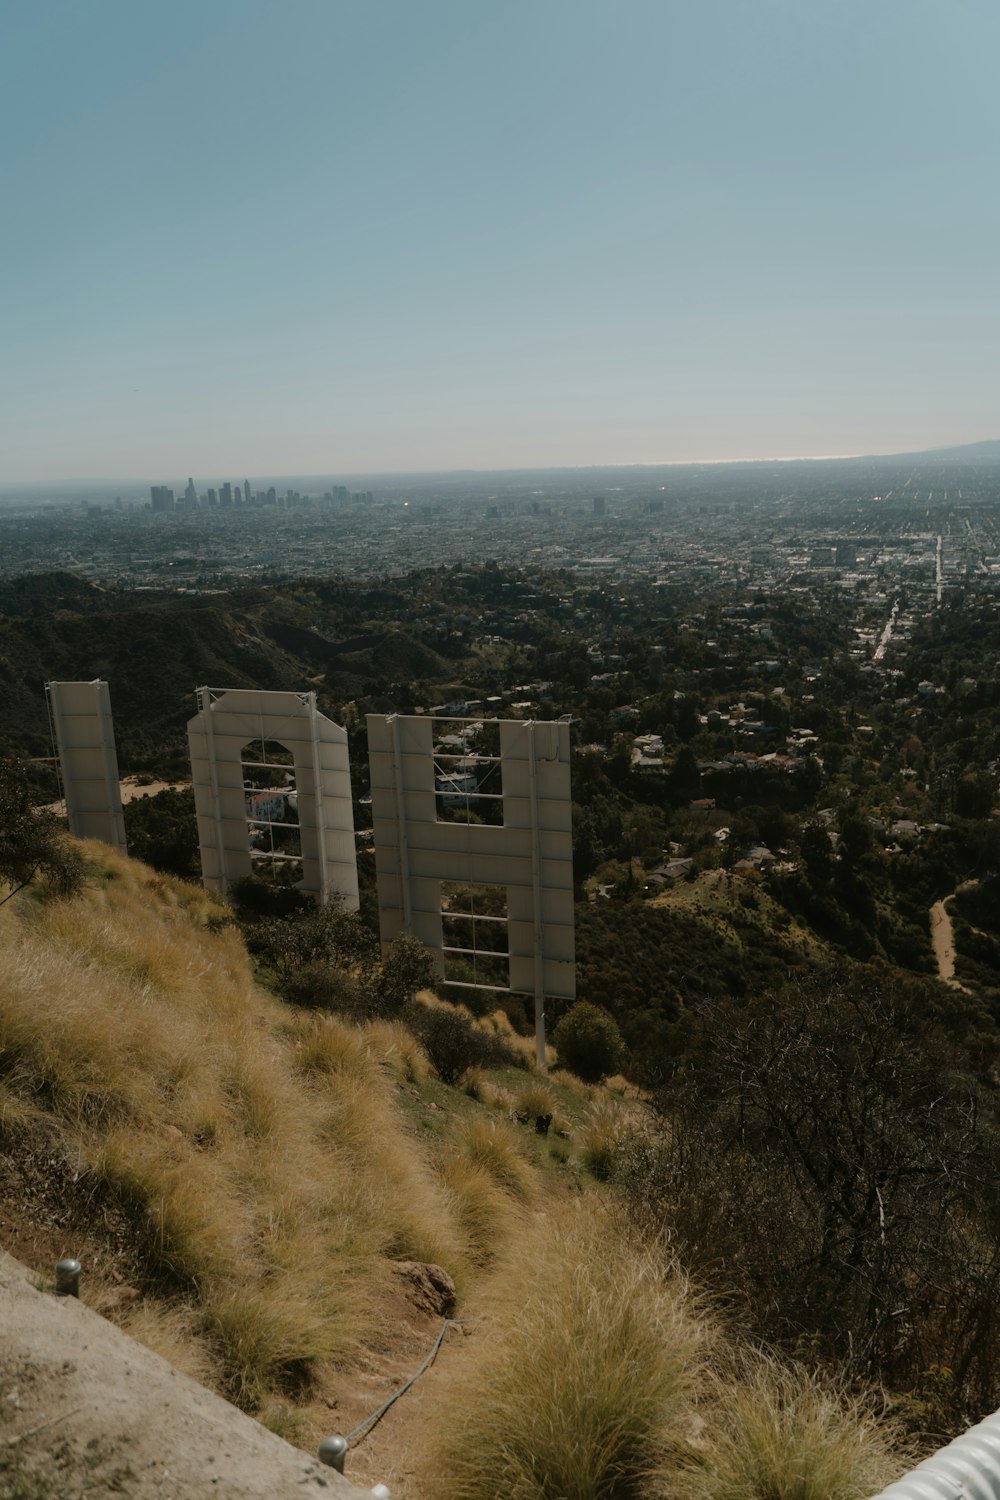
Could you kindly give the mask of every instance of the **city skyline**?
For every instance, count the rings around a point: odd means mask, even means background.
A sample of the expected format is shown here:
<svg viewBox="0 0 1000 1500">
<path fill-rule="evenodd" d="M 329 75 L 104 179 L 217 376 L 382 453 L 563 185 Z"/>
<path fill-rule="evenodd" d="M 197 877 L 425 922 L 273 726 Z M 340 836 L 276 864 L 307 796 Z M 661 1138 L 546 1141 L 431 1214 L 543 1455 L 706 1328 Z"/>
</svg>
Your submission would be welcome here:
<svg viewBox="0 0 1000 1500">
<path fill-rule="evenodd" d="M 995 280 L 997 132 L 991 104 L 1000 15 L 982 0 L 888 0 L 876 7 L 849 0 L 831 12 L 779 0 L 710 0 L 695 9 L 665 0 L 561 0 L 474 7 L 447 0 L 365 7 L 301 0 L 277 13 L 260 0 L 183 1 L 155 13 L 110 0 L 84 8 L 59 0 L 11 19 L 0 64 L 6 268 L 0 299 L 6 358 L 0 375 L 1 483 L 85 481 L 140 474 L 225 476 L 237 454 L 242 472 L 308 476 L 729 462 L 902 452 L 990 439 L 996 428 L 1000 310 Z"/>
</svg>

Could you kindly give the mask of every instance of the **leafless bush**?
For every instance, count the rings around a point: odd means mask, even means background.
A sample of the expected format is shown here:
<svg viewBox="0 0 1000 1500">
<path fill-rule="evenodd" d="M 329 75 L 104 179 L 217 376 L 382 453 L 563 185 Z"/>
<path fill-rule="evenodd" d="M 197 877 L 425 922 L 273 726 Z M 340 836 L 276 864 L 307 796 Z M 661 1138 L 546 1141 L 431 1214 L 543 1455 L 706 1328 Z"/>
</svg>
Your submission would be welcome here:
<svg viewBox="0 0 1000 1500">
<path fill-rule="evenodd" d="M 839 982 L 790 989 L 738 1011 L 731 1006 L 706 1009 L 694 1058 L 658 1100 L 661 1145 L 629 1174 L 633 1198 L 648 1213 L 671 1224 L 680 1256 L 699 1274 L 742 1294 L 756 1332 L 769 1339 L 835 1357 L 856 1377 L 885 1379 L 897 1389 L 918 1390 L 931 1372 L 947 1371 L 951 1412 L 963 1417 L 993 1406 L 1000 1373 L 1000 1250 L 996 1238 L 1000 1141 L 992 1104 L 961 1066 L 954 1049 L 920 1014 L 920 991 L 894 990 L 872 977 L 862 984 Z"/>
</svg>

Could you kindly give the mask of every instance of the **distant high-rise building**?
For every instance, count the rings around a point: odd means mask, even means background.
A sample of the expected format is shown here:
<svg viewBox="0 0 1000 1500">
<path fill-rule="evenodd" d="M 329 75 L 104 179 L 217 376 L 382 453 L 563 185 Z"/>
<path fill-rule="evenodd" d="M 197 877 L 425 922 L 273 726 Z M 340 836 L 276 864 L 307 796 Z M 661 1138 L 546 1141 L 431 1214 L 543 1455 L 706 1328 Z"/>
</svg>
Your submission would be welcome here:
<svg viewBox="0 0 1000 1500">
<path fill-rule="evenodd" d="M 244 503 L 249 506 L 251 499 L 251 487 L 248 479 L 245 479 L 243 486 Z"/>
<path fill-rule="evenodd" d="M 266 503 L 270 505 L 275 505 L 277 498 L 275 486 L 268 487 L 266 494 Z"/>
<path fill-rule="evenodd" d="M 185 503 L 192 506 L 197 506 L 198 500 L 198 495 L 193 483 L 193 479 L 189 476 L 185 491 Z"/>
<path fill-rule="evenodd" d="M 165 512 L 173 509 L 175 504 L 174 491 L 165 486 L 152 485 L 151 490 L 151 504 L 153 512 Z"/>
<path fill-rule="evenodd" d="M 216 490 L 213 488 L 209 488 L 207 494 L 208 506 L 211 508 L 215 508 L 218 503 L 218 498 Z"/>
<path fill-rule="evenodd" d="M 220 491 L 219 500 L 220 505 L 224 508 L 228 508 L 232 506 L 232 487 L 230 482 L 223 484 Z"/>
</svg>

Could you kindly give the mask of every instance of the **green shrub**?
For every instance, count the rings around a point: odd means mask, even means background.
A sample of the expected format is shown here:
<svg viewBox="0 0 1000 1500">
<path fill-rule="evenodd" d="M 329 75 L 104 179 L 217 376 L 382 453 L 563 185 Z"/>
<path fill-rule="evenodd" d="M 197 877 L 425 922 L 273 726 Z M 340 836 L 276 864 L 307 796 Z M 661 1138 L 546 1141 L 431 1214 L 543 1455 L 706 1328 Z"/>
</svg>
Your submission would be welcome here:
<svg viewBox="0 0 1000 1500">
<path fill-rule="evenodd" d="M 392 941 L 381 965 L 376 970 L 371 981 L 370 1008 L 375 1015 L 387 1015 L 397 1013 L 412 1000 L 416 991 L 430 987 L 435 979 L 434 961 L 429 950 L 413 936 L 401 934 Z"/>
<path fill-rule="evenodd" d="M 18 761 L 0 759 L 0 886 L 10 886 L 9 894 L 0 897 L 0 905 L 40 875 L 44 876 L 50 893 L 61 896 L 73 894 L 83 882 L 85 866 L 77 846 L 62 833 L 54 816 L 45 810 L 33 807 L 30 802 L 27 768 Z"/>
<path fill-rule="evenodd" d="M 355 1016 L 363 1016 L 366 1009 L 364 987 L 348 972 L 323 963 L 308 963 L 285 978 L 281 985 L 281 996 L 292 1004 Z"/>
<path fill-rule="evenodd" d="M 129 854 L 163 873 L 186 879 L 199 879 L 201 871 L 193 788 L 187 787 L 180 789 L 166 789 L 155 795 L 136 798 L 125 805 L 123 810 Z M 152 783 L 152 776 L 137 777 L 140 785 Z"/>
<path fill-rule="evenodd" d="M 578 1001 L 565 1015 L 554 1030 L 553 1039 L 561 1064 L 586 1081 L 595 1082 L 618 1071 L 623 1062 L 625 1050 L 620 1031 L 613 1018 L 604 1010 L 586 1001 Z"/>
<path fill-rule="evenodd" d="M 498 1034 L 483 1030 L 461 1011 L 446 1006 L 420 1007 L 412 1007 L 404 1017 L 407 1024 L 422 1043 L 441 1081 L 453 1086 L 469 1068 L 516 1066 L 518 1058 Z"/>
</svg>

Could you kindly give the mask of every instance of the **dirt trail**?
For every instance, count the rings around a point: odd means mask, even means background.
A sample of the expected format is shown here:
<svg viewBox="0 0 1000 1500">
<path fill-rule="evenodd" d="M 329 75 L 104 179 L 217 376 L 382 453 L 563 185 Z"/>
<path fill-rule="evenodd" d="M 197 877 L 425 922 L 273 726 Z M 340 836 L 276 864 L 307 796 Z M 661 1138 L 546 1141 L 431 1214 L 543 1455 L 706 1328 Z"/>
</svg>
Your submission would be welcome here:
<svg viewBox="0 0 1000 1500">
<path fill-rule="evenodd" d="M 962 990 L 966 988 L 955 978 L 955 953 L 952 922 L 946 906 L 950 896 L 931 905 L 929 913 L 931 941 L 937 965 L 939 979 L 950 987 Z"/>
<path fill-rule="evenodd" d="M 939 979 L 950 987 L 969 993 L 968 987 L 955 977 L 955 960 L 956 956 L 952 920 L 947 908 L 949 903 L 960 893 L 974 889 L 979 885 L 979 881 L 973 878 L 964 881 L 949 895 L 932 905 L 929 910 L 930 936 L 937 964 Z"/>
<path fill-rule="evenodd" d="M 450 1378 L 456 1363 L 477 1353 L 473 1323 L 463 1322 L 448 1327 L 434 1363 L 390 1409 L 377 1425 L 350 1448 L 344 1470 L 353 1483 L 370 1486 L 380 1482 L 388 1486 L 393 1500 L 426 1500 L 435 1490 L 427 1487 L 428 1475 L 420 1485 L 412 1456 L 425 1451 L 428 1440 L 428 1425 L 446 1419 L 447 1403 L 442 1401 L 440 1393 L 441 1383 Z M 433 1343 L 433 1336 L 404 1375 L 404 1381 L 417 1370 Z M 380 1402 L 376 1397 L 368 1410 L 374 1410 Z"/>
<path fill-rule="evenodd" d="M 274 1500 L 283 1495 L 325 1495 L 337 1500 L 362 1500 L 367 1492 L 287 1443 L 135 1341 L 81 1302 L 39 1291 L 25 1266 L 0 1250 L 0 1492 L 76 1500 L 84 1495 L 113 1494 L 134 1500 Z"/>
</svg>

